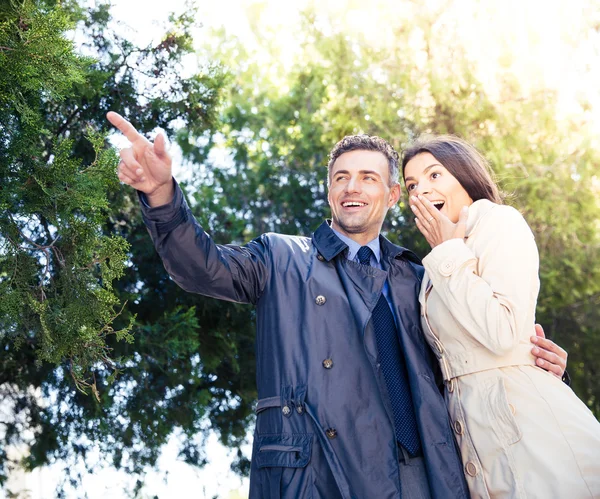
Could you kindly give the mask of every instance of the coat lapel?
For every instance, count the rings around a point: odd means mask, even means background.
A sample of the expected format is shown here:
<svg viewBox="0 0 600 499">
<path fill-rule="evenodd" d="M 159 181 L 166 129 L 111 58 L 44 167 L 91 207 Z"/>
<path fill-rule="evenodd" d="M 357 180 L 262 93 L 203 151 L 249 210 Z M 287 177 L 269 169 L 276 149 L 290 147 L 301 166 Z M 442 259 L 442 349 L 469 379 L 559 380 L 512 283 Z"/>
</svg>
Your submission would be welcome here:
<svg viewBox="0 0 600 499">
<path fill-rule="evenodd" d="M 399 326 L 398 331 L 400 343 L 405 353 L 417 351 L 428 361 L 427 346 L 420 325 L 420 316 L 419 295 L 421 287 L 420 276 L 410 262 L 421 263 L 417 256 L 408 250 L 394 245 L 385 238 L 380 237 L 382 252 L 382 263 L 389 271 L 390 292 Z M 407 364 L 413 364 L 408 357 Z"/>
</svg>

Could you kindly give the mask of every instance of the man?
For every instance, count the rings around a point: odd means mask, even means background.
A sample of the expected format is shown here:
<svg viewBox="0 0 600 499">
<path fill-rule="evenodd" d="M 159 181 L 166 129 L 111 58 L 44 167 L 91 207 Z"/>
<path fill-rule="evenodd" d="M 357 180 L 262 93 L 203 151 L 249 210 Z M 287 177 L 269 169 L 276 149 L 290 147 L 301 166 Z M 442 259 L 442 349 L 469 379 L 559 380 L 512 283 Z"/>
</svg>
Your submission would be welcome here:
<svg viewBox="0 0 600 499">
<path fill-rule="evenodd" d="M 119 179 L 140 191 L 144 221 L 171 277 L 184 289 L 216 298 L 254 304 L 257 312 L 257 381 L 259 398 L 252 461 L 250 498 L 467 498 L 468 492 L 443 398 L 436 380 L 437 364 L 422 335 L 417 297 L 422 273 L 417 256 L 393 244 L 379 234 L 387 210 L 399 200 L 398 155 L 382 138 L 363 136 L 347 137 L 334 147 L 328 167 L 329 200 L 333 222 L 324 222 L 310 238 L 267 233 L 243 246 L 216 246 L 194 219 L 171 175 L 171 163 L 161 134 L 152 145 L 119 115 L 110 112 L 107 117 L 133 144 L 121 152 Z M 539 354 L 547 360 L 558 359 L 550 366 L 562 375 L 563 360 L 557 356 L 558 346 L 540 338 L 537 345 L 551 349 Z"/>
</svg>

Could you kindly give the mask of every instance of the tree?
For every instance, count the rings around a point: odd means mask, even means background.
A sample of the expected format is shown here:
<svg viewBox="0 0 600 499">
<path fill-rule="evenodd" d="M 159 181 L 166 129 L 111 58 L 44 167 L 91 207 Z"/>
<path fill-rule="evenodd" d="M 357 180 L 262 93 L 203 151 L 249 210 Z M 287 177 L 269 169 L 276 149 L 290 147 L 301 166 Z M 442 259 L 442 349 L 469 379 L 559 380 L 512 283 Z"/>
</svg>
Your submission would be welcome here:
<svg viewBox="0 0 600 499">
<path fill-rule="evenodd" d="M 67 360 L 75 383 L 81 389 L 92 385 L 86 381 L 84 373 L 96 362 L 103 361 L 110 364 L 104 339 L 110 334 L 129 339 L 129 326 L 116 332 L 111 327 L 119 302 L 112 289 L 113 280 L 122 276 L 128 243 L 122 238 L 101 234 L 101 225 L 109 206 L 106 193 L 118 185 L 114 180 L 115 154 L 104 148 L 102 137 L 90 129 L 86 138 L 95 156 L 86 164 L 71 155 L 73 140 L 60 138 L 46 130 L 41 110 L 44 105 L 60 101 L 77 83 L 82 83 L 90 61 L 74 54 L 70 42 L 61 35 L 69 26 L 68 16 L 56 9 L 37 8 L 30 2 L 8 4 L 2 14 L 1 69 L 4 77 L 0 86 L 2 163 L 3 187 L 1 191 L 0 288 L 3 298 L 0 308 L 2 330 L 12 349 L 33 348 L 39 360 L 54 363 Z"/>
<path fill-rule="evenodd" d="M 137 472 L 156 461 L 160 448 L 175 427 L 194 436 L 207 409 L 219 414 L 226 410 L 208 390 L 225 392 L 227 384 L 193 374 L 215 360 L 197 358 L 198 324 L 193 305 L 162 310 L 150 305 L 148 316 L 135 325 L 139 342 L 134 348 L 131 330 L 143 280 L 156 280 L 156 298 L 178 301 L 166 288 L 174 289 L 142 234 L 141 221 L 131 193 L 118 189 L 115 174 L 117 155 L 104 144 L 105 113 L 112 108 L 131 113 L 142 130 L 160 126 L 172 135 L 177 120 L 187 124 L 186 133 L 201 137 L 211 125 L 224 76 L 217 66 L 209 66 L 188 78 L 167 78 L 178 73 L 182 56 L 190 52 L 193 12 L 171 19 L 168 31 L 157 46 L 138 47 L 109 31 L 110 16 L 108 3 L 86 11 L 75 2 L 60 3 L 28 0 L 3 4 L 0 13 L 0 123 L 2 163 L 0 283 L 3 299 L 0 306 L 3 357 L 0 366 L 0 389 L 13 417 L 3 423 L 3 447 L 27 443 L 31 451 L 24 464 L 30 469 L 56 459 L 83 459 L 96 443 L 106 459 Z M 65 34 L 76 23 L 86 36 L 88 50 L 95 58 L 79 56 Z M 190 439 L 182 451 L 189 462 L 202 463 L 202 455 Z M 5 452 L 0 457 L 3 481 L 11 464 Z M 132 258 L 123 234 L 141 246 Z M 137 267 L 148 268 L 148 276 L 138 275 Z M 96 397 L 84 393 L 91 387 Z M 114 279 L 124 276 L 116 288 Z M 133 296 L 128 308 L 121 308 Z"/>
</svg>

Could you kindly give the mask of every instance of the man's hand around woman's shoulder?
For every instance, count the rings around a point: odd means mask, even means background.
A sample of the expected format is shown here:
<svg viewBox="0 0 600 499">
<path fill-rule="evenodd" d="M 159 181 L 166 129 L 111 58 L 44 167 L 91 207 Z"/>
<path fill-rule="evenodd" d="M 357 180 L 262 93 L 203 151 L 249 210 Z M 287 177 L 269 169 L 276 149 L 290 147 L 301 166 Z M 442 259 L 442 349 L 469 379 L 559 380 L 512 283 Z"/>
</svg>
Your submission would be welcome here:
<svg viewBox="0 0 600 499">
<path fill-rule="evenodd" d="M 536 336 L 531 336 L 531 341 L 534 345 L 532 349 L 532 353 L 536 358 L 536 364 L 540 367 L 546 370 L 560 379 L 564 379 L 566 368 L 568 355 L 566 351 L 551 340 L 545 338 L 545 334 L 541 325 L 537 324 L 535 326 Z"/>
</svg>

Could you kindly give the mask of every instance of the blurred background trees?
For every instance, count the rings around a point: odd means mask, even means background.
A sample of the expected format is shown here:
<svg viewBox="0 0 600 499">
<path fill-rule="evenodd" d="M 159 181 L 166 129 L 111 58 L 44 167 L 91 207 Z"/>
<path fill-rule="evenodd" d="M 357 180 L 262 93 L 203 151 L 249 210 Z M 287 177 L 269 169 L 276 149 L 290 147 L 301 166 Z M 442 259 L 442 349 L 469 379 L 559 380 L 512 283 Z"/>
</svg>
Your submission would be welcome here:
<svg viewBox="0 0 600 499">
<path fill-rule="evenodd" d="M 541 255 L 542 288 L 537 314 L 548 335 L 569 351 L 569 368 L 576 393 L 600 416 L 600 336 L 599 181 L 594 166 L 600 161 L 600 148 L 584 119 L 557 118 L 555 91 L 526 89 L 507 71 L 493 89 L 484 82 L 447 23 L 445 8 L 424 10 L 422 1 L 404 2 L 394 16 L 374 11 L 373 30 L 361 31 L 326 9 L 306 8 L 293 30 L 283 34 L 263 21 L 260 5 L 247 13 L 256 44 L 203 25 L 203 43 L 194 71 L 187 67 L 199 21 L 193 9 L 172 18 L 160 42 L 140 47 L 122 35 L 107 3 L 91 7 L 76 1 L 9 0 L 0 7 L 0 343 L 0 394 L 2 401 L 0 480 L 4 480 L 13 463 L 5 451 L 8 445 L 27 445 L 26 467 L 30 469 L 59 460 L 83 460 L 94 451 L 116 467 L 142 477 L 146 467 L 155 465 L 163 445 L 176 430 L 181 436 L 181 458 L 199 467 L 206 462 L 205 437 L 215 430 L 225 445 L 238 449 L 245 441 L 255 399 L 254 318 L 251 307 L 224 303 L 184 293 L 168 278 L 143 226 L 135 194 L 115 181 L 116 155 L 105 139 L 109 127 L 104 114 L 111 109 L 126 115 L 138 129 L 151 135 L 160 126 L 178 147 L 174 147 L 184 187 L 195 214 L 216 241 L 242 243 L 266 231 L 308 235 L 327 216 L 326 167 L 328 150 L 344 135 L 363 132 L 383 136 L 399 150 L 421 133 L 454 133 L 474 143 L 491 162 L 509 202 L 523 212 L 535 232 Z M 403 200 L 388 216 L 384 229 L 389 238 L 424 255 L 428 251 Z M 240 450 L 233 469 L 246 474 L 250 465 Z M 78 483 L 77 467 L 64 480 Z M 599 32 L 592 23 L 587 37 Z"/>
</svg>

